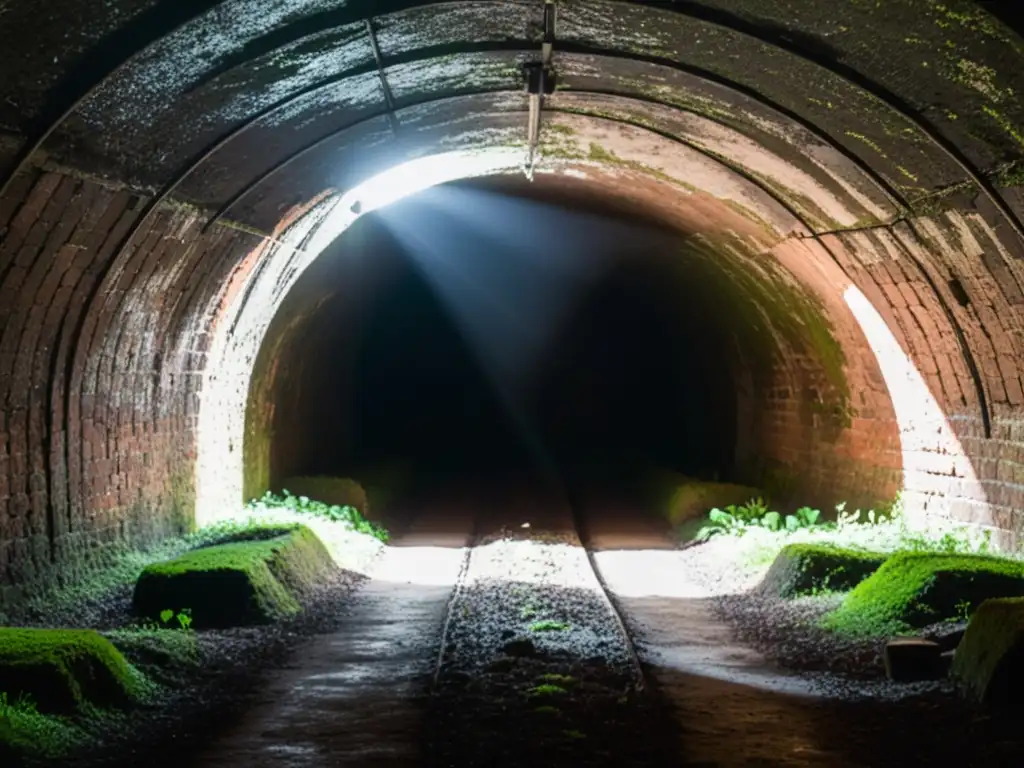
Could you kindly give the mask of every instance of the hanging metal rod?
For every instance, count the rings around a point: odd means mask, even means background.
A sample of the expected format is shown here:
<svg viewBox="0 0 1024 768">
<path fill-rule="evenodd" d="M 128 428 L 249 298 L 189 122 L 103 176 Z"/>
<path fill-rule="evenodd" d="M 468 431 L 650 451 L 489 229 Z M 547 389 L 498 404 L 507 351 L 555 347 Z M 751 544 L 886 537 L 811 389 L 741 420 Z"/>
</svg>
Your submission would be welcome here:
<svg viewBox="0 0 1024 768">
<path fill-rule="evenodd" d="M 540 136 L 544 96 L 553 93 L 555 89 L 556 75 L 551 65 L 555 35 L 555 15 L 556 9 L 553 0 L 545 0 L 544 9 L 544 31 L 542 41 L 540 61 L 527 64 L 523 71 L 529 96 L 529 104 L 527 134 L 528 151 L 525 172 L 531 180 Z"/>
<path fill-rule="evenodd" d="M 375 63 L 378 77 L 382 88 L 387 106 L 387 118 L 393 134 L 398 135 L 400 124 L 396 115 L 395 101 L 386 76 L 381 52 L 373 24 L 372 17 L 365 19 L 365 24 Z"/>
</svg>

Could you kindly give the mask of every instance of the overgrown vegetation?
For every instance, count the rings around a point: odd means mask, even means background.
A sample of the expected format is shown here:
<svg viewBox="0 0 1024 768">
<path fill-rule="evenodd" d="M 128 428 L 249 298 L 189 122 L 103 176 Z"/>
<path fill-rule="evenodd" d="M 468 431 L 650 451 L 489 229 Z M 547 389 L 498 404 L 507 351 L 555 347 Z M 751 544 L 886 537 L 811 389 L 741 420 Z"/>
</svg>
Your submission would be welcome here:
<svg viewBox="0 0 1024 768">
<path fill-rule="evenodd" d="M 751 528 L 759 528 L 775 533 L 782 531 L 793 532 L 800 529 L 811 529 L 826 525 L 819 522 L 820 511 L 805 507 L 799 509 L 794 513 L 785 515 L 769 509 L 762 498 L 755 498 L 742 505 L 729 505 L 724 510 L 716 508 L 709 511 L 707 523 L 699 529 L 696 537 L 698 541 L 706 541 L 715 535 L 723 533 L 737 535 L 742 535 Z"/>
<path fill-rule="evenodd" d="M 830 544 L 788 544 L 781 550 L 759 586 L 760 592 L 786 598 L 848 591 L 875 572 L 884 562 L 887 555 L 843 548 Z"/>
<path fill-rule="evenodd" d="M 0 690 L 14 697 L 26 695 L 46 714 L 73 714 L 88 705 L 100 707 L 123 706 L 145 700 L 153 693 L 153 686 L 139 671 L 129 664 L 112 643 L 94 630 L 73 630 L 0 628 Z"/>
<path fill-rule="evenodd" d="M 114 711 L 151 700 L 157 687 L 122 656 L 110 641 L 93 630 L 71 630 L 0 628 L 0 758 L 3 765 L 17 765 L 31 759 L 51 760 L 62 757 L 85 742 L 88 735 L 82 724 L 94 725 L 112 719 Z"/>
<path fill-rule="evenodd" d="M 543 683 L 535 686 L 528 691 L 529 697 L 539 697 L 563 695 L 567 693 L 566 689 L 559 685 L 550 683 Z"/>
<path fill-rule="evenodd" d="M 746 504 L 709 512 L 701 527 L 708 529 L 701 540 L 725 535 L 740 539 L 736 545 L 736 554 L 749 567 L 763 567 L 774 561 L 784 547 L 791 544 L 810 544 L 829 545 L 862 552 L 885 554 L 900 552 L 926 552 L 950 554 L 988 554 L 991 550 L 991 532 L 977 530 L 965 525 L 936 522 L 926 529 L 910 525 L 904 514 L 901 500 L 897 497 L 893 502 L 880 509 L 848 512 L 842 503 L 836 506 L 834 520 L 824 520 L 820 511 L 805 507 L 794 513 L 795 521 L 787 520 L 787 516 L 775 517 L 766 502 L 756 498 Z"/>
<path fill-rule="evenodd" d="M 1024 596 L 1024 562 L 983 555 L 918 552 L 900 552 L 890 556 L 879 569 L 850 592 L 840 607 L 823 619 L 822 626 L 851 635 L 881 635 L 901 633 L 942 621 L 960 619 L 964 612 L 963 603 L 968 603 L 972 611 L 987 598 Z"/>
<path fill-rule="evenodd" d="M 569 630 L 570 626 L 566 623 L 553 620 L 542 620 L 531 624 L 529 628 L 533 632 L 552 632 Z"/>
<path fill-rule="evenodd" d="M 330 555 L 315 534 L 307 528 L 297 525 L 290 528 L 278 529 L 276 536 L 216 545 L 195 550 L 168 561 L 147 566 L 139 578 L 133 598 L 134 609 L 139 616 L 172 619 L 175 611 L 189 610 L 187 625 L 194 620 L 197 626 L 234 626 L 278 620 L 299 613 L 302 596 L 335 567 Z"/>
<path fill-rule="evenodd" d="M 12 695 L 0 691 L 0 757 L 5 765 L 16 765 L 30 755 L 49 760 L 60 758 L 77 746 L 82 741 L 82 734 L 64 718 L 40 713 L 33 698 L 25 694 Z"/>
<path fill-rule="evenodd" d="M 312 499 L 307 496 L 294 496 L 286 488 L 280 496 L 269 491 L 260 499 L 251 501 L 247 506 L 250 511 L 257 513 L 274 509 L 286 509 L 299 514 L 318 517 L 348 526 L 351 530 L 371 536 L 383 542 L 388 541 L 389 535 L 384 528 L 366 519 L 355 506 L 331 504 Z"/>
</svg>

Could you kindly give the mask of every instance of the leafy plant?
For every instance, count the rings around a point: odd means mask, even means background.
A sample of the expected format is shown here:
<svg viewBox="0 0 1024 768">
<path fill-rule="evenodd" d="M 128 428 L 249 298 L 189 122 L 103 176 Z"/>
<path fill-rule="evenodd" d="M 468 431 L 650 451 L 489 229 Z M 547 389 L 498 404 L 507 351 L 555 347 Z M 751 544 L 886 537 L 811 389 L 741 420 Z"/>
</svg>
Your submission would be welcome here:
<svg viewBox="0 0 1024 768">
<path fill-rule="evenodd" d="M 696 536 L 697 541 L 706 541 L 716 535 L 723 534 L 742 535 L 751 527 L 761 528 L 773 532 L 792 532 L 797 530 L 824 527 L 819 521 L 821 511 L 807 507 L 802 507 L 793 514 L 785 515 L 769 509 L 762 499 L 758 498 L 739 506 L 733 505 L 727 506 L 724 510 L 716 508 L 708 512 L 708 521 L 698 532 Z"/>
<path fill-rule="evenodd" d="M 569 675 L 554 673 L 547 673 L 540 676 L 539 678 L 542 682 L 563 685 L 571 685 L 575 683 L 575 678 Z"/>
<path fill-rule="evenodd" d="M 33 698 L 29 695 L 23 692 L 18 694 L 17 698 L 13 699 L 5 692 L 0 692 L 0 718 L 7 717 L 14 712 L 22 714 L 38 714 L 37 706 Z"/>
<path fill-rule="evenodd" d="M 530 689 L 528 695 L 532 697 L 554 695 L 562 695 L 567 693 L 566 689 L 558 685 L 549 683 L 537 685 Z"/>
<path fill-rule="evenodd" d="M 972 610 L 972 603 L 968 600 L 961 600 L 956 605 L 955 619 L 960 622 L 967 622 L 970 618 Z"/>
<path fill-rule="evenodd" d="M 725 510 L 714 508 L 708 514 L 708 522 L 699 529 L 695 537 L 697 541 L 706 541 L 716 535 L 723 534 L 729 534 L 742 535 L 748 524 L 737 515 L 735 505 L 730 505 Z"/>
<path fill-rule="evenodd" d="M 191 628 L 192 620 L 191 609 L 184 609 L 176 614 L 172 609 L 165 609 L 160 612 L 159 616 L 162 624 L 166 625 L 170 623 L 172 619 L 176 619 L 181 630 L 187 631 Z"/>
<path fill-rule="evenodd" d="M 530 631 L 537 632 L 562 631 L 570 629 L 570 625 L 566 623 L 553 620 L 544 620 L 532 623 L 529 627 Z"/>
<path fill-rule="evenodd" d="M 325 519 L 344 524 L 354 531 L 372 536 L 383 542 L 388 541 L 389 533 L 383 527 L 366 519 L 356 507 L 345 505 L 331 505 L 324 502 L 311 499 L 307 496 L 294 496 L 285 488 L 280 496 L 269 491 L 260 499 L 251 501 L 247 507 L 253 511 L 282 508 L 303 514 L 314 515 Z"/>
</svg>

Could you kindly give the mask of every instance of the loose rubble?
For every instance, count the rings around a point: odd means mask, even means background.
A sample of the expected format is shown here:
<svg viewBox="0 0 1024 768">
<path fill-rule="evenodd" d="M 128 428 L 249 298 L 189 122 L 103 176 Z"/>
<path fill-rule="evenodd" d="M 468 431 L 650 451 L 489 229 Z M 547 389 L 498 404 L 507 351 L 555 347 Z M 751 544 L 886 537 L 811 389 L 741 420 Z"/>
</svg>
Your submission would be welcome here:
<svg viewBox="0 0 1024 768">
<path fill-rule="evenodd" d="M 437 735 L 428 746 L 429 765 L 663 765 L 664 736 L 657 731 L 662 723 L 654 693 L 639 689 L 629 650 L 576 534 L 540 534 L 521 528 L 487 537 L 473 550 L 461 593 L 455 602 L 437 685 L 430 708 L 427 733 Z"/>
</svg>

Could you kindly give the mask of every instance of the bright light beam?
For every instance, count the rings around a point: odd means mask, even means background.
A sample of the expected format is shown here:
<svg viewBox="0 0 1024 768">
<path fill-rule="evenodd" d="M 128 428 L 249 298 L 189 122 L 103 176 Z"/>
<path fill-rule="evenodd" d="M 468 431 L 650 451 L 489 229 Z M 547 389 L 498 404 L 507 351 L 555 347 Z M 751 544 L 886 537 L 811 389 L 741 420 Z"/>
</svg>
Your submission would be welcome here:
<svg viewBox="0 0 1024 768">
<path fill-rule="evenodd" d="M 861 328 L 877 360 L 888 389 L 899 428 L 904 478 L 904 500 L 908 521 L 920 528 L 941 528 L 939 520 L 962 516 L 950 514 L 950 503 L 965 503 L 974 509 L 976 519 L 961 521 L 990 526 L 994 525 L 986 495 L 958 438 L 918 370 L 903 350 L 885 321 L 863 293 L 852 284 L 844 292 L 843 297 Z"/>
</svg>

